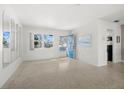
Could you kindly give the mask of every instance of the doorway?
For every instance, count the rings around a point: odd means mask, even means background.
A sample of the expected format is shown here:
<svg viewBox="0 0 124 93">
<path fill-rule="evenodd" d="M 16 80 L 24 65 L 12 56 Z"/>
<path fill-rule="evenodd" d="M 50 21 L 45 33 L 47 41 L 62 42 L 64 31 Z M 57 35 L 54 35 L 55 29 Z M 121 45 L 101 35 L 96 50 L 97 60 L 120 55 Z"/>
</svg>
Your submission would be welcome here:
<svg viewBox="0 0 124 93">
<path fill-rule="evenodd" d="M 109 36 L 107 42 L 108 42 L 107 47 L 107 60 L 108 62 L 112 62 L 113 60 L 113 47 L 112 40 L 113 40 L 112 36 Z"/>
<path fill-rule="evenodd" d="M 76 58 L 76 44 L 75 40 L 76 42 L 76 38 L 72 33 L 71 35 L 65 36 L 60 36 L 59 46 L 59 50 L 66 53 L 66 57 L 74 59 Z"/>
<path fill-rule="evenodd" d="M 68 35 L 67 40 L 67 50 L 66 48 L 67 57 L 72 58 L 74 59 L 76 54 L 76 49 L 75 36 L 73 35 Z"/>
<path fill-rule="evenodd" d="M 107 35 L 108 33 L 107 38 L 107 61 L 108 63 L 112 63 L 113 61 L 113 30 L 111 29 L 106 30 L 108 31 Z"/>
</svg>

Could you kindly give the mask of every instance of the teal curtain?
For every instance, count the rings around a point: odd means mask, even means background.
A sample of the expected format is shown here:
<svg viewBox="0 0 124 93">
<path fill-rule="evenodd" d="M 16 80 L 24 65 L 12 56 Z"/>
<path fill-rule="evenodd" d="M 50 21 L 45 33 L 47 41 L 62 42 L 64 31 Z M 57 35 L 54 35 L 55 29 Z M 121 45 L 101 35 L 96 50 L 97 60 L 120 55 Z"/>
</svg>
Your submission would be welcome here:
<svg viewBox="0 0 124 93">
<path fill-rule="evenodd" d="M 68 35 L 67 44 L 67 49 L 66 53 L 67 51 L 67 56 L 70 58 L 75 58 L 75 50 L 74 45 L 75 47 L 74 43 L 75 45 L 74 35 Z"/>
</svg>

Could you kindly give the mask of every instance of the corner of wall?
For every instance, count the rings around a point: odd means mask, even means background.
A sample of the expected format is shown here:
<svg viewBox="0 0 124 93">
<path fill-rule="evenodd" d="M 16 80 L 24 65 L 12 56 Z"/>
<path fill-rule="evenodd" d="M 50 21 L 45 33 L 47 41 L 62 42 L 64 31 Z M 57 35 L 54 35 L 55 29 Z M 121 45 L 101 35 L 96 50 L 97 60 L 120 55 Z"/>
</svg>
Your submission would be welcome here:
<svg viewBox="0 0 124 93">
<path fill-rule="evenodd" d="M 108 63 L 105 63 L 101 64 L 97 64 L 98 67 L 106 66 L 107 64 Z"/>
<path fill-rule="evenodd" d="M 4 68 L 0 71 L 0 88 L 2 88 L 2 87 L 5 83 L 16 70 L 22 62 L 22 59 L 20 58 L 18 58 L 15 62 L 11 63 L 8 67 Z"/>
</svg>

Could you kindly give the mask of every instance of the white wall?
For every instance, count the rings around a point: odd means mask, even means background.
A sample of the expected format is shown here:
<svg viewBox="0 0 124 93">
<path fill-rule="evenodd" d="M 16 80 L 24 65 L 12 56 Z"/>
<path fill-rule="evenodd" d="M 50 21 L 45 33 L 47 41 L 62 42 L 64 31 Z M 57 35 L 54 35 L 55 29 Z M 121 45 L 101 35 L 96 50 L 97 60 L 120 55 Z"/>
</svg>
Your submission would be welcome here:
<svg viewBox="0 0 124 93">
<path fill-rule="evenodd" d="M 9 78 L 17 68 L 20 64 L 22 61 L 21 57 L 20 57 L 13 62 L 9 65 L 7 67 L 3 68 L 2 59 L 3 59 L 2 54 L 3 56 L 2 51 L 3 51 L 2 44 L 2 33 L 3 35 L 2 30 L 2 12 L 5 10 L 9 12 L 9 16 L 12 16 L 10 17 L 15 19 L 18 24 L 20 22 L 17 20 L 17 16 L 16 18 L 15 16 L 11 11 L 9 7 L 8 9 L 8 7 L 4 5 L 0 5 L 0 89 L 3 85 Z"/>
<path fill-rule="evenodd" d="M 0 72 L 0 89 L 4 84 L 11 76 L 16 70 L 19 66 L 21 64 L 22 60 L 23 59 L 19 58 L 14 62 L 10 64 L 10 65 L 6 67 L 1 69 Z"/>
<path fill-rule="evenodd" d="M 97 19 L 96 22 L 93 21 L 79 28 L 72 32 L 75 34 L 76 34 L 77 38 L 77 43 L 76 50 L 77 54 L 76 52 L 77 56 L 77 58 L 79 61 L 80 62 L 85 62 L 89 64 L 97 65 L 98 59 L 98 44 L 97 40 L 98 42 L 97 29 L 98 31 L 97 26 Z M 80 45 L 78 41 L 81 36 L 86 35 L 88 34 L 91 34 L 92 38 L 92 42 L 91 46 L 88 47 Z"/>
<path fill-rule="evenodd" d="M 2 21 L 1 23 L 2 19 L 2 15 L 1 17 L 2 13 L 1 11 L 3 10 L 3 9 L 1 5 L 0 6 L 0 72 L 2 68 Z"/>
<path fill-rule="evenodd" d="M 121 25 L 121 40 L 124 41 L 124 25 Z M 122 57 L 123 63 L 124 61 L 124 43 L 122 41 L 121 45 Z"/>
<path fill-rule="evenodd" d="M 85 62 L 89 64 L 94 64 L 92 65 L 100 66 L 107 65 L 107 29 L 112 29 L 113 31 L 113 35 L 114 33 L 113 38 L 113 61 L 114 63 L 122 61 L 121 60 L 121 43 L 116 43 L 116 36 L 121 36 L 121 34 L 120 25 L 115 23 L 102 20 L 95 20 L 91 22 L 90 22 L 87 24 L 73 31 L 73 33 L 77 35 L 77 58 L 79 61 L 80 62 Z M 79 45 L 78 40 L 80 36 L 85 35 L 87 34 L 91 34 L 92 36 L 92 45 L 89 47 Z"/>
<path fill-rule="evenodd" d="M 113 33 L 113 62 L 116 63 L 121 61 L 121 41 L 120 43 L 116 43 L 116 36 L 120 36 L 121 38 L 121 28 L 119 24 L 111 22 L 100 20 L 98 23 L 98 28 L 99 32 L 98 30 L 99 34 L 98 32 L 99 40 L 98 38 L 99 42 L 99 61 L 98 65 L 103 66 L 101 65 L 105 65 L 107 64 L 106 60 L 107 62 L 107 29 L 112 29 Z"/>
<path fill-rule="evenodd" d="M 36 27 L 28 26 L 24 26 L 23 31 L 23 42 L 24 40 L 23 47 L 24 51 L 23 52 L 23 56 L 24 54 L 23 59 L 24 61 L 39 60 L 48 59 L 53 58 L 64 57 L 66 56 L 66 52 L 63 52 L 59 51 L 59 36 L 66 36 L 68 33 L 68 31 L 62 31 L 48 28 Z M 49 48 L 44 48 L 44 46 L 41 47 L 43 48 L 33 49 L 35 50 L 30 50 L 30 40 L 29 36 L 30 38 L 30 33 L 39 33 L 43 35 L 44 34 L 49 34 L 53 35 L 54 38 L 53 47 Z"/>
</svg>

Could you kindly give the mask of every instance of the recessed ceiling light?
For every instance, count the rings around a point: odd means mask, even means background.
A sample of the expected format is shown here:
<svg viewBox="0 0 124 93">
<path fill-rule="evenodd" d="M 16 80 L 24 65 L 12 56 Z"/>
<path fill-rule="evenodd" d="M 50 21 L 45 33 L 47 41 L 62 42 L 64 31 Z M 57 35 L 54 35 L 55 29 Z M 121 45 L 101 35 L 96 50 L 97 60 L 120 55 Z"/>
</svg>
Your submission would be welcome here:
<svg viewBox="0 0 124 93">
<path fill-rule="evenodd" d="M 82 4 L 75 4 L 76 6 L 80 6 Z"/>
</svg>

